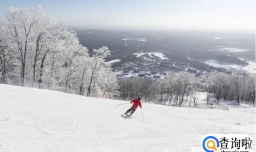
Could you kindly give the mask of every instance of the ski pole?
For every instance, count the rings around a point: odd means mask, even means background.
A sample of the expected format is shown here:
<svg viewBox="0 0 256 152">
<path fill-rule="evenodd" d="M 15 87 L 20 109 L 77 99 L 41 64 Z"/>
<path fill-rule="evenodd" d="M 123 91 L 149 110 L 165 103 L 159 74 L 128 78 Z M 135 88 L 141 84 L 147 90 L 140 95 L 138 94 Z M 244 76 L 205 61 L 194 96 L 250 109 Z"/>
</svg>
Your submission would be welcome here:
<svg viewBox="0 0 256 152">
<path fill-rule="evenodd" d="M 143 111 L 142 113 L 142 108 L 140 108 L 141 109 L 141 113 L 144 121 Z"/>
</svg>

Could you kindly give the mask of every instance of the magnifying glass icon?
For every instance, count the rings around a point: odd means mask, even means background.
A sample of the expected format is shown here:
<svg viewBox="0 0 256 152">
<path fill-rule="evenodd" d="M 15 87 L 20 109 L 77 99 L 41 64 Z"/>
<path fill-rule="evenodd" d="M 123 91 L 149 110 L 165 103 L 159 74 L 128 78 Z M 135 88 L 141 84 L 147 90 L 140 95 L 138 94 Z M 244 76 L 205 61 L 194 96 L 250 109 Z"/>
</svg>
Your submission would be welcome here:
<svg viewBox="0 0 256 152">
<path fill-rule="evenodd" d="M 206 142 L 206 146 L 207 148 L 212 150 L 217 151 L 216 144 L 217 143 L 213 140 L 209 140 Z"/>
<path fill-rule="evenodd" d="M 202 147 L 205 151 L 206 152 L 215 152 L 219 150 L 217 149 L 220 145 L 219 140 L 214 136 L 208 136 L 205 138 L 204 139 L 202 143 Z"/>
</svg>

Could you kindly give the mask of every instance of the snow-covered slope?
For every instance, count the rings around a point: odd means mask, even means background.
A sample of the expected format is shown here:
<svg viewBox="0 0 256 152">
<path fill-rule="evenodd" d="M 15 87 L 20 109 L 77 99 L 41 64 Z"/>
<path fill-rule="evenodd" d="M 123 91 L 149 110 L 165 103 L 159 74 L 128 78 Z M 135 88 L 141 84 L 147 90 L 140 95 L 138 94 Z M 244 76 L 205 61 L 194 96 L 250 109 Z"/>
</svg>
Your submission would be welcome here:
<svg viewBox="0 0 256 152">
<path fill-rule="evenodd" d="M 246 71 L 251 74 L 256 74 L 256 63 L 252 61 L 245 61 L 249 64 L 247 66 L 243 66 L 235 64 L 230 64 L 226 63 L 228 64 L 219 63 L 218 61 L 214 60 L 209 60 L 205 61 L 205 64 L 215 67 L 219 68 L 223 68 L 229 70 L 242 70 Z"/>
<path fill-rule="evenodd" d="M 126 111 L 130 106 L 128 102 L 108 99 L 91 98 L 51 91 L 5 85 L 0 85 L 0 152 L 100 152 L 189 152 L 192 147 L 199 147 L 201 136 L 214 133 L 242 133 L 251 135 L 255 139 L 255 108 L 230 108 L 229 111 L 210 109 L 182 108 L 183 107 L 171 107 L 147 103 L 143 103 L 143 108 L 144 120 L 139 108 L 131 119 L 122 118 L 120 115 Z"/>
</svg>

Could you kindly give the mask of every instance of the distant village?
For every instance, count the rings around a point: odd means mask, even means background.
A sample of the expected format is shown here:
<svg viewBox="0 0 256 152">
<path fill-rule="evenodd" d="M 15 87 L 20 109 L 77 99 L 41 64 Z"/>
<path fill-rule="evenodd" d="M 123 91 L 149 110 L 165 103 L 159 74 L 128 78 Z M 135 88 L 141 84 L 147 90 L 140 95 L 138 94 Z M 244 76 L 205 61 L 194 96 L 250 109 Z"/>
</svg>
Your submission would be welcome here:
<svg viewBox="0 0 256 152">
<path fill-rule="evenodd" d="M 120 66 L 115 68 L 114 71 L 115 73 L 116 71 L 116 76 L 118 79 L 123 78 L 130 77 L 134 77 L 146 79 L 157 80 L 165 79 L 167 75 L 169 72 L 173 72 L 188 71 L 196 74 L 197 75 L 201 75 L 205 73 L 207 73 L 207 71 L 203 71 L 195 69 L 191 67 L 190 68 L 188 64 L 178 63 L 174 63 L 169 60 L 159 60 L 161 61 L 147 62 L 129 62 L 125 63 Z"/>
<path fill-rule="evenodd" d="M 165 79 L 169 72 L 175 72 L 185 71 L 193 73 L 197 76 L 204 75 L 205 75 L 212 72 L 223 72 L 228 74 L 247 75 L 249 74 L 246 70 L 242 70 L 231 68 L 229 69 L 220 67 L 216 69 L 207 69 L 209 70 L 196 69 L 190 66 L 189 63 L 176 62 L 172 62 L 172 61 L 164 57 L 165 56 L 161 53 L 135 53 L 136 56 L 139 60 L 131 62 L 126 62 L 114 67 L 114 69 L 113 69 L 116 74 L 117 79 L 125 78 L 134 77 L 145 79 L 156 80 L 160 80 Z M 119 62 L 122 60 L 118 59 L 117 60 L 113 60 L 113 62 Z"/>
</svg>

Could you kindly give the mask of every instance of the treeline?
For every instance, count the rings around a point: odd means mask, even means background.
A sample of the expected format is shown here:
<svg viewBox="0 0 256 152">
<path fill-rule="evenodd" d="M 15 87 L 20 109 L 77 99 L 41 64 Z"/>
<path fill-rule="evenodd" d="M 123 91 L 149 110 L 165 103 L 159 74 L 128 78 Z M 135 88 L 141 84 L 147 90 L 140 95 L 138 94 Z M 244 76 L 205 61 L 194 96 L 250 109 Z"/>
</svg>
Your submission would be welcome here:
<svg viewBox="0 0 256 152">
<path fill-rule="evenodd" d="M 6 14 L 6 23 L 0 28 L 0 83 L 37 87 L 55 90 L 89 96 L 103 96 L 107 93 L 112 93 L 119 89 L 121 99 L 131 99 L 140 96 L 148 101 L 157 101 L 164 102 L 168 101 L 171 104 L 181 105 L 188 101 L 196 104 L 198 91 L 202 91 L 207 92 L 207 102 L 214 97 L 217 101 L 224 100 L 234 101 L 239 102 L 255 103 L 255 76 L 239 76 L 229 75 L 222 73 L 213 73 L 206 76 L 196 77 L 191 73 L 182 72 L 169 74 L 166 79 L 162 80 L 154 81 L 146 79 L 132 78 L 126 78 L 122 79 L 118 82 L 115 75 L 112 71 L 111 66 L 105 62 L 105 58 L 112 53 L 106 46 L 97 49 L 93 49 L 89 56 L 88 49 L 80 44 L 75 32 L 66 28 L 59 22 L 53 18 L 46 15 L 40 6 L 33 8 L 10 8 Z"/>
<path fill-rule="evenodd" d="M 154 80 L 135 78 L 124 78 L 119 81 L 121 95 L 119 96 L 123 99 L 130 99 L 135 98 L 139 96 L 143 98 L 147 101 L 151 101 L 168 102 L 167 104 L 172 104 L 181 106 L 185 102 L 194 103 L 192 104 L 196 105 L 198 92 L 206 92 L 207 100 L 206 98 L 208 104 L 211 99 L 216 99 L 216 103 L 221 100 L 230 101 L 234 101 L 240 104 L 240 102 L 252 103 L 255 104 L 255 75 L 242 76 L 238 76 L 230 75 L 223 73 L 212 73 L 208 75 L 204 75 L 197 77 L 194 74 L 186 72 L 181 72 L 179 73 L 170 73 L 166 79 L 162 80 L 152 81 Z"/>
<path fill-rule="evenodd" d="M 75 32 L 66 28 L 59 22 L 53 18 L 46 15 L 40 6 L 33 8 L 10 8 L 6 14 L 6 24 L 0 28 L 0 83 L 12 84 L 17 85 L 51 89 L 83 95 L 92 96 L 98 96 L 104 94 L 104 92 L 116 90 L 117 86 L 117 80 L 110 66 L 105 61 L 105 57 L 111 53 L 107 47 L 103 47 L 93 50 L 91 57 L 88 53 L 88 49 L 80 44 Z"/>
</svg>

